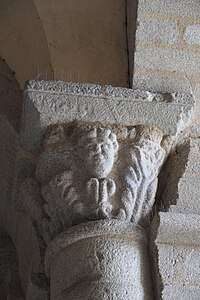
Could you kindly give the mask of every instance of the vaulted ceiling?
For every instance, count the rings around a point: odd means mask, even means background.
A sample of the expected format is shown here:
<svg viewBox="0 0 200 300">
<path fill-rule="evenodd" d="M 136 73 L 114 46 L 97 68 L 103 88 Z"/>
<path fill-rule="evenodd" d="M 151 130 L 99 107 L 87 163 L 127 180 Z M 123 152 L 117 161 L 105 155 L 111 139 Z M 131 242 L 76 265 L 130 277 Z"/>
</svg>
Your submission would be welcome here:
<svg viewBox="0 0 200 300">
<path fill-rule="evenodd" d="M 126 12 L 124 0 L 56 0 L 0 0 L 0 54 L 6 61 L 9 66 L 16 74 L 16 78 L 22 89 L 26 80 L 35 78 L 42 79 L 50 79 L 98 83 L 103 84 L 111 84 L 117 86 L 127 86 L 128 76 L 127 42 L 126 37 Z"/>
</svg>

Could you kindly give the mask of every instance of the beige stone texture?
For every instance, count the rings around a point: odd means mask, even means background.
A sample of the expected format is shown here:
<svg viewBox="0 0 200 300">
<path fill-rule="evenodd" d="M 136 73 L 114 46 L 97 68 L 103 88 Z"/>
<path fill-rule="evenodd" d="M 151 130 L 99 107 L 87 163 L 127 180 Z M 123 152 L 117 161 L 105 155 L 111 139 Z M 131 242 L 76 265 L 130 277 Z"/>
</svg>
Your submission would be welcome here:
<svg viewBox="0 0 200 300">
<path fill-rule="evenodd" d="M 199 266 L 200 256 L 200 245 L 199 234 L 200 230 L 199 223 L 200 219 L 199 215 L 195 214 L 169 213 L 161 212 L 157 218 L 155 218 L 151 226 L 151 252 L 155 265 L 155 272 L 156 283 L 155 287 L 158 299 L 169 300 L 178 299 L 181 294 L 181 299 L 187 300 L 189 299 L 198 300 L 200 296 L 200 284 L 199 286 L 200 278 Z"/>
<path fill-rule="evenodd" d="M 176 1 L 161 1 L 157 0 L 151 1 L 139 0 L 138 5 L 138 10 L 136 34 L 133 73 L 133 87 L 137 88 L 148 89 L 156 92 L 160 91 L 165 92 L 179 91 L 180 92 L 192 92 L 197 99 L 194 117 L 192 121 L 194 125 L 192 129 L 192 134 L 199 136 L 196 133 L 199 122 L 200 112 L 199 90 L 200 74 L 200 65 L 199 61 L 200 54 L 199 41 L 198 37 L 200 20 L 199 15 L 199 4 L 197 0 L 190 1 L 190 3 L 184 0 Z"/>
<path fill-rule="evenodd" d="M 125 36 L 125 5 L 123 0 L 101 1 L 97 0 L 91 1 L 87 0 L 81 1 L 67 0 L 60 0 L 56 3 L 52 0 L 46 0 L 42 1 L 34 0 L 35 4 L 38 10 L 38 13 L 42 21 L 47 41 L 55 79 L 64 79 L 67 81 L 87 82 L 104 84 L 107 83 L 119 86 L 127 86 L 126 74 L 127 70 L 126 43 Z"/>
<path fill-rule="evenodd" d="M 61 122 L 66 123 L 75 121 L 96 122 L 98 121 L 107 124 L 120 124 L 130 126 L 141 124 L 146 125 L 150 124 L 158 127 L 167 135 L 175 135 L 185 128 L 189 122 L 193 111 L 195 102 L 193 96 L 189 94 L 177 93 L 166 94 L 158 93 L 152 93 L 147 91 L 122 88 L 117 88 L 110 86 L 104 86 L 89 84 L 78 84 L 69 82 L 67 83 L 60 81 L 55 82 L 45 81 L 30 81 L 27 85 L 24 95 L 24 114 L 22 119 L 21 142 L 25 149 L 33 153 L 39 151 L 39 142 L 42 134 L 47 126 Z"/>
<path fill-rule="evenodd" d="M 9 82 L 5 84 L 6 79 L 0 75 L 0 108 L 2 113 L 4 113 L 15 128 L 19 129 L 20 116 L 21 112 L 21 100 L 17 99 L 20 92 L 16 91 L 17 82 L 22 90 L 26 81 L 32 79 L 59 80 L 105 84 L 111 84 L 115 86 L 129 86 L 133 61 L 132 56 L 134 41 L 133 40 L 136 16 L 136 1 L 130 0 L 127 3 L 122 0 L 103 1 L 97 0 L 91 2 L 87 0 L 82 1 L 64 0 L 52 1 L 45 0 L 41 1 L 33 0 L 0 0 L 0 55 L 5 61 L 9 69 L 15 73 L 16 84 L 9 74 Z M 0 66 L 2 74 L 7 72 L 4 67 Z"/>
<path fill-rule="evenodd" d="M 9 0 L 2 0 L 0 3 L 1 7 L 0 12 L 0 55 L 4 58 L 11 69 L 15 71 L 17 80 L 22 88 L 24 87 L 24 83 L 30 78 L 36 78 L 41 72 L 44 79 L 47 73 L 49 79 L 53 78 L 51 62 L 45 35 L 43 30 L 43 26 L 36 9 L 32 0 L 19 0 L 15 1 Z"/>
<path fill-rule="evenodd" d="M 101 1 L 97 0 L 91 1 L 86 0 L 82 1 L 65 0 L 51 1 L 45 0 L 41 1 L 33 0 L 2 0 L 0 14 L 0 55 L 5 58 L 10 68 L 16 72 L 16 77 L 22 88 L 26 80 L 37 78 L 44 79 L 51 79 L 82 82 L 88 82 L 104 84 L 112 84 L 116 86 L 127 86 L 128 82 L 127 71 L 128 73 L 128 66 L 125 18 L 126 7 L 123 0 Z"/>
<path fill-rule="evenodd" d="M 115 220 L 100 220 L 102 221 L 89 222 L 73 227 L 56 238 L 49 246 L 46 257 L 46 263 L 47 269 L 50 269 L 51 285 L 51 296 L 53 300 L 62 299 L 62 300 L 81 299 L 86 300 L 91 298 L 95 300 L 99 299 L 104 300 L 110 299 L 131 300 L 136 300 L 153 299 L 148 263 L 145 232 L 143 229 L 132 224 Z"/>
<path fill-rule="evenodd" d="M 0 108 L 2 115 L 0 119 L 0 190 L 1 194 L 0 233 L 11 235 L 18 259 L 18 273 L 21 281 L 19 289 L 27 300 L 48 300 L 48 281 L 44 274 L 51 278 L 51 299 L 98 299 L 151 300 L 152 294 L 145 230 L 135 224 L 117 220 L 107 220 L 90 222 L 80 216 L 79 224 L 74 222 L 46 240 L 36 221 L 41 217 L 39 205 L 33 210 L 43 183 L 37 183 L 34 195 L 34 181 L 28 182 L 27 178 L 34 175 L 38 160 L 41 138 L 47 127 L 60 123 L 70 124 L 74 121 L 97 122 L 110 126 L 114 124 L 127 126 L 127 131 L 136 138 L 136 124 L 157 125 L 165 135 L 173 135 L 173 141 L 182 144 L 174 147 L 159 179 L 159 189 L 156 206 L 160 210 L 150 227 L 150 251 L 152 258 L 151 272 L 153 276 L 155 297 L 164 300 L 200 300 L 200 155 L 200 46 L 200 0 L 164 0 L 126 0 L 81 0 L 77 1 L 71 0 L 0 0 L 0 85 Z M 57 197 L 52 196 L 47 187 L 43 192 L 40 204 L 43 210 L 41 226 L 43 230 L 52 228 L 49 220 L 57 209 L 48 209 L 48 200 L 56 200 L 60 208 L 57 223 L 65 221 L 66 216 L 62 207 L 60 193 Z M 53 158 L 59 159 L 59 166 L 66 170 L 69 159 L 56 154 L 57 134 L 49 146 L 54 150 L 41 169 L 45 182 L 50 174 L 49 169 L 57 170 Z M 106 187 L 112 197 L 115 192 L 115 180 L 106 181 L 107 172 L 103 172 L 96 178 L 77 163 L 74 169 L 78 175 L 89 174 L 98 187 Z M 142 168 L 135 167 L 139 159 L 131 167 L 136 171 L 149 172 L 149 166 L 145 160 L 150 155 L 151 167 L 156 165 L 151 157 L 152 147 L 150 142 L 150 149 L 142 144 L 138 157 L 146 156 L 142 161 Z M 132 186 L 141 215 L 146 210 L 138 205 L 140 198 L 150 203 L 150 193 L 144 193 L 146 182 L 136 189 Z M 1 284 L 5 283 L 3 278 L 4 268 L 10 266 L 11 258 L 4 261 L 4 248 L 0 239 Z M 28 79 L 34 79 L 26 85 L 21 129 L 20 146 L 18 135 L 22 99 L 20 90 Z M 25 196 L 33 213 L 29 216 L 21 199 L 20 189 L 22 182 L 30 193 Z M 63 177 L 56 177 L 52 190 L 55 194 L 57 186 L 65 188 L 70 181 L 65 172 Z M 113 154 L 111 163 L 118 162 L 117 171 L 127 158 L 120 160 L 120 155 L 126 157 L 126 151 Z M 18 297 L 9 291 L 3 294 L 0 289 L 0 296 L 8 300 L 22 300 L 21 293 Z M 169 150 L 171 144 L 168 136 L 160 146 Z M 158 182 L 153 186 L 153 205 Z M 135 89 L 117 88 L 112 86 L 130 87 L 130 81 Z M 89 84 L 72 83 L 72 81 L 95 83 Z M 130 176 L 125 176 L 126 181 L 130 184 Z M 135 218 L 128 220 L 137 223 Z M 191 117 L 195 107 L 192 123 Z M 191 136 L 195 138 L 187 142 Z"/>
</svg>

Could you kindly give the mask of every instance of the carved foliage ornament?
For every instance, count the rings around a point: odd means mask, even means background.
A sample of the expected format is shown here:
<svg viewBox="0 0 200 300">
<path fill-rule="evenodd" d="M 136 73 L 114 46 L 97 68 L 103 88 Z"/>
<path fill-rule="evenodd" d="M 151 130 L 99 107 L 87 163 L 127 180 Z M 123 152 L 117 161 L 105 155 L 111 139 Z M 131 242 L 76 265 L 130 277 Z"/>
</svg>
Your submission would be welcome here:
<svg viewBox="0 0 200 300">
<path fill-rule="evenodd" d="M 37 223 L 38 229 L 46 242 L 69 227 L 82 222 L 100 219 L 117 219 L 133 222 L 142 226 L 146 226 L 154 203 L 157 186 L 157 177 L 165 157 L 165 151 L 161 145 L 163 136 L 157 128 L 139 126 L 135 128 L 115 127 L 104 127 L 100 125 L 80 124 L 73 127 L 68 127 L 57 125 L 48 129 L 45 135 L 41 154 L 36 169 L 35 178 L 26 179 L 21 188 L 21 196 L 33 220 Z"/>
</svg>

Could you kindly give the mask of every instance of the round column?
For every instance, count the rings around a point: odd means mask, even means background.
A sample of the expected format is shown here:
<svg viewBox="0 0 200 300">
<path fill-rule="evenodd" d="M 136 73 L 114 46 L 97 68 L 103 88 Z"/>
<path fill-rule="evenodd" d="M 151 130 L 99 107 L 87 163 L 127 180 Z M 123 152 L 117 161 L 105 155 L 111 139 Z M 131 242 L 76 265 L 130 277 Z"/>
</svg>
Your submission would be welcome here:
<svg viewBox="0 0 200 300">
<path fill-rule="evenodd" d="M 133 300 L 152 299 L 151 281 L 149 271 L 147 248 L 147 241 L 144 229 L 131 223 L 127 223 L 116 220 L 102 220 L 100 221 L 94 221 L 75 226 L 62 233 L 49 244 L 46 254 L 46 272 L 50 279 L 50 284 L 51 288 L 50 295 L 52 300 L 104 300 L 112 299 L 121 300 Z"/>
</svg>

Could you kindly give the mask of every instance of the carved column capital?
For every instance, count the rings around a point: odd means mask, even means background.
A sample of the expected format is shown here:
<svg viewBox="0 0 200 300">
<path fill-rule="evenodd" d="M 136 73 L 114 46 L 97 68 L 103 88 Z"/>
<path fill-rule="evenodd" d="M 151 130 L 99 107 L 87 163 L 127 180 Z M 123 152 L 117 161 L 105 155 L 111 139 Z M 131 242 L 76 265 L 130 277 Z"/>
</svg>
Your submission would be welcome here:
<svg viewBox="0 0 200 300">
<path fill-rule="evenodd" d="M 157 177 L 164 160 L 166 152 L 162 146 L 163 135 L 160 130 L 155 127 L 149 126 L 126 127 L 122 126 L 104 126 L 100 124 L 81 124 L 71 126 L 59 125 L 51 126 L 46 132 L 43 138 L 41 150 L 35 172 L 35 178 L 27 179 L 20 190 L 28 210 L 33 219 L 37 222 L 38 228 L 46 243 L 53 238 L 71 226 L 88 221 L 104 219 L 115 219 L 132 222 L 138 225 L 145 226 L 149 223 L 149 215 L 154 203 L 157 186 Z"/>
</svg>

